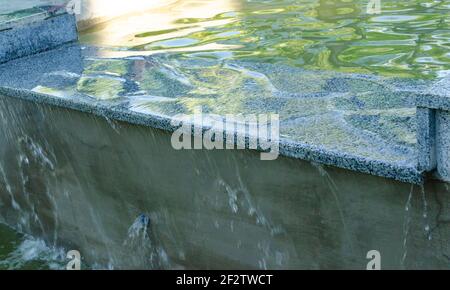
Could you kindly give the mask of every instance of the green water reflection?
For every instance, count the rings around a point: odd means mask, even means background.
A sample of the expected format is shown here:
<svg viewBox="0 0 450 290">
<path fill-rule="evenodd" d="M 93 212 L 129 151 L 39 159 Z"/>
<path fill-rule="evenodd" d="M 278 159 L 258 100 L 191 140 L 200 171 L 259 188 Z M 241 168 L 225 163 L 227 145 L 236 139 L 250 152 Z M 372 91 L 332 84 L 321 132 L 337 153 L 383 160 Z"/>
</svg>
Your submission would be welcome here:
<svg viewBox="0 0 450 290">
<path fill-rule="evenodd" d="M 173 3 L 165 7 L 152 10 L 93 27 L 83 34 L 82 41 L 96 44 L 125 47 L 129 50 L 144 51 L 175 51 L 187 57 L 194 55 L 205 58 L 236 59 L 273 63 L 280 63 L 314 69 L 327 69 L 347 72 L 372 73 L 405 77 L 430 78 L 446 75 L 450 70 L 450 0 L 434 1 L 421 1 L 417 0 L 401 1 L 381 0 L 381 14 L 367 14 L 367 0 L 274 0 L 250 1 L 236 0 L 228 1 L 216 0 L 196 1 L 186 0 Z"/>
</svg>

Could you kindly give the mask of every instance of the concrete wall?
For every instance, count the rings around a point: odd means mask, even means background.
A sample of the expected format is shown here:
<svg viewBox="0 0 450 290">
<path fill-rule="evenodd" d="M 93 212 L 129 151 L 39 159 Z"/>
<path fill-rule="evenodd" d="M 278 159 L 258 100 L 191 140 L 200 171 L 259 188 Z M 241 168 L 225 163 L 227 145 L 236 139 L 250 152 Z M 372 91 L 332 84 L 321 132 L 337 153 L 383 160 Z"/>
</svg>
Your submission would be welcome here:
<svg viewBox="0 0 450 290">
<path fill-rule="evenodd" d="M 326 168 L 298 160 L 281 158 L 276 161 L 260 161 L 258 153 L 245 151 L 175 151 L 170 145 L 170 134 L 150 128 L 115 122 L 83 113 L 36 104 L 7 97 L 0 97 L 0 162 L 0 220 L 22 231 L 45 237 L 49 243 L 79 250 L 87 263 L 122 268 L 254 269 L 258 268 L 281 269 L 366 269 L 366 253 L 371 250 L 380 250 L 382 269 L 450 269 L 450 199 L 445 184 L 437 183 L 427 184 L 424 192 L 418 187 L 385 179 L 333 168 Z M 149 216 L 148 236 L 135 222 Z"/>
</svg>

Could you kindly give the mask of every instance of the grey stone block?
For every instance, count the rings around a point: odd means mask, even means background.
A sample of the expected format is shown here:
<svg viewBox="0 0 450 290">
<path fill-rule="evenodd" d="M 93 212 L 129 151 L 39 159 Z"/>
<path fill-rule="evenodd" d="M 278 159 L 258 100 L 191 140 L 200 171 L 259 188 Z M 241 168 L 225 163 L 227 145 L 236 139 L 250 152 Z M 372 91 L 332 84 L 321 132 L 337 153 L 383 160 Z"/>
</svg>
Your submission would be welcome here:
<svg viewBox="0 0 450 290">
<path fill-rule="evenodd" d="M 78 39 L 75 16 L 66 13 L 53 15 L 49 14 L 32 16 L 24 21 L 20 21 L 9 23 L 5 23 L 0 26 L 0 63 L 4 63 L 9 61 L 15 59 L 52 49 L 66 43 L 72 42 Z"/>
<path fill-rule="evenodd" d="M 436 148 L 437 170 L 437 174 L 440 179 L 450 182 L 450 111 L 436 111 Z"/>
<path fill-rule="evenodd" d="M 418 127 L 417 132 L 419 154 L 418 169 L 422 171 L 435 172 L 437 177 L 442 180 L 450 182 L 450 84 L 450 78 L 444 78 L 436 83 L 426 94 L 421 94 L 416 97 Z"/>
<path fill-rule="evenodd" d="M 436 133 L 435 110 L 421 107 L 417 107 L 417 133 L 418 159 L 418 170 L 423 171 L 433 171 L 436 167 L 436 148 L 435 144 L 436 138 L 435 133 Z"/>
</svg>

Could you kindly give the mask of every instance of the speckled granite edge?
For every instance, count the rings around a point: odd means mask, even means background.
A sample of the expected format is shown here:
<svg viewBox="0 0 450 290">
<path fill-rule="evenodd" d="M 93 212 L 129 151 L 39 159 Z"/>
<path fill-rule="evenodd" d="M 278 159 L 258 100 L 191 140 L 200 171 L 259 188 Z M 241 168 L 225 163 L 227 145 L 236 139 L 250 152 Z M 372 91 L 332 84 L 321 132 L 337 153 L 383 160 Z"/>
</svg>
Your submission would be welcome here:
<svg viewBox="0 0 450 290">
<path fill-rule="evenodd" d="M 283 156 L 295 158 L 332 166 L 373 175 L 392 179 L 408 183 L 421 184 L 424 182 L 424 177 L 423 173 L 418 171 L 415 167 L 405 166 L 394 163 L 390 163 L 378 160 L 370 159 L 325 149 L 315 146 L 289 140 L 281 140 L 280 147 L 280 154 Z"/>
<path fill-rule="evenodd" d="M 280 139 L 280 155 L 289 157 L 360 172 L 382 177 L 388 178 L 403 182 L 417 184 L 422 184 L 424 181 L 424 175 L 414 167 L 405 166 L 394 163 L 389 163 L 377 160 L 355 156 L 339 152 L 324 149 L 320 147 L 284 139 Z M 76 99 L 61 98 L 28 90 L 4 87 L 0 87 L 0 94 L 8 97 L 12 97 L 27 101 L 80 111 L 106 118 L 159 129 L 171 132 L 179 128 L 171 125 L 171 118 L 157 115 L 139 113 L 129 110 L 122 105 L 112 106 L 101 101 L 86 99 Z"/>
<path fill-rule="evenodd" d="M 7 21 L 0 23 L 0 31 L 15 28 L 22 27 L 28 25 L 32 23 L 39 22 L 48 18 L 53 17 L 67 13 L 65 8 L 58 8 L 53 11 L 49 11 L 44 9 L 39 8 L 35 8 L 41 10 L 41 12 L 18 18 L 17 18 Z"/>
<path fill-rule="evenodd" d="M 436 178 L 450 183 L 450 78 L 445 78 L 439 81 L 430 93 L 417 95 L 415 101 L 418 107 L 417 114 L 418 126 L 419 164 L 419 170 L 423 169 L 435 173 Z"/>
<path fill-rule="evenodd" d="M 33 17 L 27 18 L 9 23 L 4 23 L 0 28 L 0 64 L 12 60 L 52 49 L 67 43 L 78 40 L 78 35 L 75 16 L 67 13 L 59 12 L 55 14 L 44 12 Z"/>
<path fill-rule="evenodd" d="M 416 106 L 421 107 L 432 109 L 443 110 L 450 111 L 450 95 L 438 94 L 426 93 L 428 94 L 418 94 L 415 98 L 415 102 Z"/>
</svg>

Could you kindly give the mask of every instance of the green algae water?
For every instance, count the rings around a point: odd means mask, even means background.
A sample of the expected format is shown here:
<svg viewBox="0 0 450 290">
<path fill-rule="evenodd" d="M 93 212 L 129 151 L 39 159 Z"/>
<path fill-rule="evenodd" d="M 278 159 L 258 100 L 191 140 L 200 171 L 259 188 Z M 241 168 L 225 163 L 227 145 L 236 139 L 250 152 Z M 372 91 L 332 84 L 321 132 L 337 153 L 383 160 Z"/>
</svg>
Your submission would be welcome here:
<svg viewBox="0 0 450 290">
<path fill-rule="evenodd" d="M 236 0 L 176 1 L 175 2 L 159 8 L 115 19 L 107 23 L 92 27 L 84 32 L 81 38 L 83 42 L 115 47 L 120 51 L 126 50 L 138 52 L 171 52 L 181 54 L 185 57 L 195 57 L 219 59 L 235 59 L 291 65 L 312 69 L 322 69 L 358 73 L 373 73 L 398 77 L 431 78 L 444 76 L 450 72 L 450 1 L 422 1 L 414 0 L 402 1 L 380 0 L 380 11 L 368 10 L 368 0 L 273 0 L 251 1 Z"/>
</svg>

